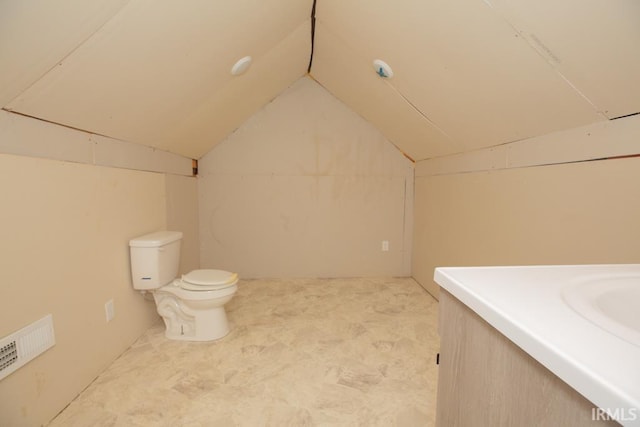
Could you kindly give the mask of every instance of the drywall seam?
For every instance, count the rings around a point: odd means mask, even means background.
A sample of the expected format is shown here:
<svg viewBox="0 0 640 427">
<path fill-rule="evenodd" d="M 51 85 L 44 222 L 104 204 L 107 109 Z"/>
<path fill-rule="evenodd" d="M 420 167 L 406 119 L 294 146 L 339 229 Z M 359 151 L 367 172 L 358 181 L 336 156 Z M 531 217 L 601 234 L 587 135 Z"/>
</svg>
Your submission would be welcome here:
<svg viewBox="0 0 640 427">
<path fill-rule="evenodd" d="M 52 70 L 63 62 L 81 46 L 103 28 L 112 19 L 121 12 L 129 4 L 130 0 L 124 0 L 123 2 L 108 14 L 106 16 L 99 25 L 82 38 L 76 42 L 66 52 L 61 52 L 62 56 L 55 60 L 52 65 L 48 68 L 45 67 L 43 71 L 29 80 L 25 86 L 21 85 L 22 86 L 19 91 L 12 96 L 3 101 L 3 105 L 9 105 L 35 84 Z M 96 17 L 87 17 L 82 24 L 87 24 Z M 33 5 L 25 7 L 32 7 L 36 8 L 39 6 Z M 113 4 L 118 2 L 110 2 Z"/>
<path fill-rule="evenodd" d="M 23 89 L 7 102 L 5 102 L 5 105 L 11 105 L 11 103 L 27 91 L 35 84 L 53 69 L 61 64 L 97 33 L 106 25 L 128 5 L 130 1 L 125 2 L 115 11 L 87 36 L 76 44 L 76 46 L 71 49 L 61 58 L 45 71 L 41 73 L 39 77 L 35 78 L 28 86 L 23 88 Z"/>
<path fill-rule="evenodd" d="M 414 164 L 416 163 L 416 160 L 407 153 L 400 148 L 395 142 L 388 138 L 386 139 L 406 158 Z M 324 89 L 338 99 L 336 95 L 328 88 L 324 85 L 311 74 L 307 74 L 307 76 Z M 371 121 L 358 112 L 352 110 L 360 117 L 368 123 L 377 128 Z"/>
<path fill-rule="evenodd" d="M 386 81 L 384 82 L 395 92 L 414 110 L 421 116 L 433 127 L 437 130 L 449 140 L 453 140 L 453 138 L 448 134 L 432 120 L 425 114 L 411 101 L 393 85 L 390 82 Z"/>
<path fill-rule="evenodd" d="M 10 154 L 111 167 L 188 176 L 192 176 L 192 159 L 150 147 L 119 140 L 54 123 L 44 120 L 5 110 L 0 110 L 0 153 Z"/>
<path fill-rule="evenodd" d="M 404 206 L 403 219 L 403 250 L 402 265 L 407 276 L 412 276 L 412 264 L 413 242 L 414 218 L 415 192 L 415 180 L 413 170 L 409 180 L 405 178 Z"/>
<path fill-rule="evenodd" d="M 542 58 L 563 81 L 568 85 L 595 110 L 598 115 L 605 119 L 609 118 L 593 101 L 565 76 L 559 67 L 561 61 L 554 52 L 539 39 L 534 33 L 518 28 L 511 17 L 508 17 L 504 11 L 492 4 L 490 1 L 484 0 L 485 3 L 499 15 L 526 44 Z"/>
<path fill-rule="evenodd" d="M 640 114 L 619 119 L 603 121 L 576 128 L 482 149 L 420 161 L 416 165 L 416 177 L 453 174 L 519 168 L 607 159 L 640 154 Z"/>
</svg>

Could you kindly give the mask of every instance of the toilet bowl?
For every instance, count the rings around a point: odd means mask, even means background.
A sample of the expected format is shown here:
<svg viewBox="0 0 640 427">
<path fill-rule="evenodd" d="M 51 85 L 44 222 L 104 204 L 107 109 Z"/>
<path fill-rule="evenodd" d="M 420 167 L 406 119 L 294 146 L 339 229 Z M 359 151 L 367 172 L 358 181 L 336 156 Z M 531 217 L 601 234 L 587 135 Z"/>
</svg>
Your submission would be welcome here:
<svg viewBox="0 0 640 427">
<path fill-rule="evenodd" d="M 220 270 L 195 270 L 180 279 L 176 279 L 169 284 L 154 291 L 153 295 L 158 311 L 166 326 L 165 336 L 169 339 L 195 341 L 209 341 L 219 339 L 228 334 L 229 327 L 224 306 L 236 294 L 238 278 L 236 274 Z M 207 275 L 220 278 L 216 282 L 204 283 L 194 283 L 188 280 L 195 274 L 200 276 Z"/>
<path fill-rule="evenodd" d="M 204 269 L 195 270 L 176 279 L 179 261 L 181 232 L 164 231 L 149 234 L 130 240 L 131 260 L 133 287 L 143 292 L 152 292 L 157 310 L 166 325 L 165 336 L 170 339 L 192 341 L 209 341 L 222 338 L 230 332 L 224 305 L 231 300 L 237 290 L 238 275 L 224 270 Z"/>
</svg>

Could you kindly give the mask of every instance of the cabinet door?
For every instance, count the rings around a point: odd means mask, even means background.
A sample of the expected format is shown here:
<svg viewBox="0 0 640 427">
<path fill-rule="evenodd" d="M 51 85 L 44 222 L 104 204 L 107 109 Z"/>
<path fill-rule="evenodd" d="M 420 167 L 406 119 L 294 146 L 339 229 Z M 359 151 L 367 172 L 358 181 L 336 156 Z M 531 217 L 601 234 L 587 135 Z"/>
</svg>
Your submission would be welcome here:
<svg viewBox="0 0 640 427">
<path fill-rule="evenodd" d="M 441 340 L 436 425 L 441 427 L 468 426 L 547 426 L 580 427 L 619 426 L 615 421 L 593 420 L 595 412 L 594 405 L 535 360 L 445 290 L 440 289 L 439 328 Z"/>
</svg>

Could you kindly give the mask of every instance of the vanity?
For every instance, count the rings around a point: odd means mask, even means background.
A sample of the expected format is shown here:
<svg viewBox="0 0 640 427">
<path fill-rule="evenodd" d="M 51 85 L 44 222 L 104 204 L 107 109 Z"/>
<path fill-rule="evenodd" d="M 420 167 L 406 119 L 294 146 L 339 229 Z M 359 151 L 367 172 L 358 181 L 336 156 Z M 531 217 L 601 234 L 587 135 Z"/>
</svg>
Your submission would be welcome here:
<svg viewBox="0 0 640 427">
<path fill-rule="evenodd" d="M 640 426 L 640 274 L 640 264 L 635 265 L 610 265 L 436 268 L 434 279 L 441 286 L 439 329 L 441 342 L 436 425 L 441 427 L 460 426 Z"/>
</svg>

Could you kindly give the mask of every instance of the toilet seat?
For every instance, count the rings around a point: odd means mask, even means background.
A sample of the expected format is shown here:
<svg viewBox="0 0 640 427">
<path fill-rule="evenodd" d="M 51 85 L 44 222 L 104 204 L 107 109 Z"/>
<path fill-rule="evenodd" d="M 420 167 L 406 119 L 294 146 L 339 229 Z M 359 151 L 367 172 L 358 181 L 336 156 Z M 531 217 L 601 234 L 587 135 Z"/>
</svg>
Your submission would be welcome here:
<svg viewBox="0 0 640 427">
<path fill-rule="evenodd" d="M 228 297 L 236 293 L 237 289 L 237 285 L 235 284 L 229 286 L 223 287 L 194 290 L 183 289 L 178 282 L 180 283 L 181 279 L 177 279 L 173 282 L 154 291 L 154 295 L 157 296 L 157 294 L 166 293 L 170 294 L 182 301 L 198 301 L 205 302 Z"/>
<path fill-rule="evenodd" d="M 183 275 L 181 279 L 176 281 L 178 286 L 183 289 L 191 291 L 200 291 L 221 290 L 232 286 L 236 284 L 238 280 L 238 274 L 222 270 L 206 269 L 201 269 L 199 270 L 194 270 L 189 273 Z"/>
</svg>

